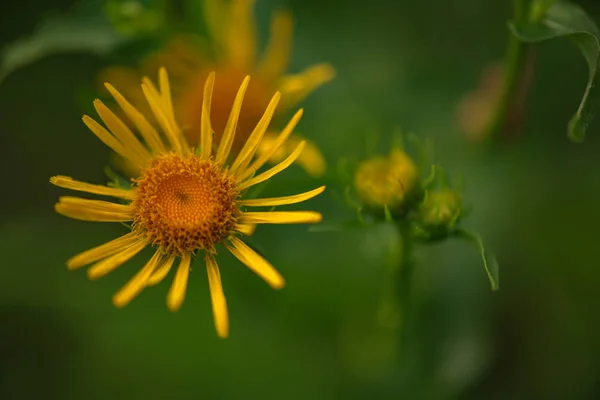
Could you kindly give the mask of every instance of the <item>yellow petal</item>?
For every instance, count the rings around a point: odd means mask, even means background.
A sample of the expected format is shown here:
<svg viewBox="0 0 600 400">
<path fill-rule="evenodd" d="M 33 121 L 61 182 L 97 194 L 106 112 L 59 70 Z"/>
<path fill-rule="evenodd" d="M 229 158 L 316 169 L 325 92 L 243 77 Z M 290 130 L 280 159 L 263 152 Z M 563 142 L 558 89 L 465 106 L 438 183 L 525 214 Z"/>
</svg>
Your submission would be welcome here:
<svg viewBox="0 0 600 400">
<path fill-rule="evenodd" d="M 241 233 L 247 236 L 251 236 L 255 231 L 257 226 L 256 224 L 237 224 L 235 230 L 236 228 L 236 231 Z"/>
<path fill-rule="evenodd" d="M 317 223 L 322 220 L 322 216 L 320 213 L 312 211 L 274 211 L 270 212 L 244 212 L 239 220 L 240 223 L 253 224 L 265 223 L 272 224 L 287 224 L 310 223 Z"/>
<path fill-rule="evenodd" d="M 175 256 L 171 255 L 163 259 L 161 263 L 157 266 L 155 270 L 149 278 L 146 283 L 147 286 L 154 286 L 162 282 L 166 276 L 169 272 L 175 260 Z"/>
<path fill-rule="evenodd" d="M 141 251 L 147 244 L 144 240 L 140 239 L 138 241 L 118 253 L 115 254 L 96 263 L 89 268 L 87 272 L 88 277 L 93 280 L 104 276 L 123 264 Z"/>
<path fill-rule="evenodd" d="M 293 204 L 305 201 L 316 196 L 320 194 L 325 190 L 325 185 L 318 188 L 301 194 L 288 196 L 271 198 L 255 199 L 250 199 L 238 201 L 240 205 L 260 207 L 258 206 L 277 206 L 284 205 Z"/>
<path fill-rule="evenodd" d="M 215 161 L 218 163 L 223 164 L 229 155 L 233 142 L 241 109 L 242 107 L 244 96 L 250 80 L 250 76 L 246 76 L 241 85 L 237 93 L 228 119 L 216 154 Z"/>
<path fill-rule="evenodd" d="M 83 115 L 82 119 L 86 126 L 107 146 L 118 154 L 134 163 L 135 164 L 141 166 L 145 164 L 145 161 L 139 157 L 139 155 L 128 149 L 120 142 L 107 130 L 92 118 L 86 115 Z"/>
<path fill-rule="evenodd" d="M 211 301 L 215 326 L 218 336 L 225 339 L 228 335 L 229 329 L 229 322 L 228 313 L 225 295 L 224 296 L 219 269 L 213 255 L 207 253 L 206 262 L 207 272 L 211 297 Z"/>
<path fill-rule="evenodd" d="M 113 296 L 113 303 L 115 306 L 120 308 L 125 306 L 139 294 L 144 288 L 148 279 L 159 263 L 162 257 L 160 250 L 153 255 L 153 256 L 137 274 Z"/>
<path fill-rule="evenodd" d="M 305 142 L 303 140 L 296 148 L 286 159 L 270 169 L 242 183 L 237 186 L 238 189 L 241 190 L 248 188 L 252 186 L 260 183 L 268 179 L 289 167 L 301 154 L 305 146 Z"/>
<path fill-rule="evenodd" d="M 121 142 L 126 149 L 137 156 L 143 162 L 142 166 L 146 165 L 150 159 L 150 155 L 146 148 L 142 144 L 125 123 L 119 118 L 100 100 L 95 100 L 93 103 L 96 110 L 99 115 L 112 134 Z"/>
<path fill-rule="evenodd" d="M 159 67 L 159 83 L 160 93 L 164 103 L 169 116 L 173 121 L 175 118 L 171 96 L 171 92 L 168 75 L 166 69 L 163 67 Z"/>
<path fill-rule="evenodd" d="M 75 219 L 87 221 L 108 222 L 125 222 L 133 219 L 133 209 L 129 206 L 104 201 L 83 199 L 75 197 L 64 196 L 59 198 L 59 202 L 55 204 L 55 210 L 59 213 L 68 217 Z"/>
<path fill-rule="evenodd" d="M 226 245 L 229 251 L 237 258 L 249 268 L 263 279 L 271 286 L 276 289 L 280 289 L 284 287 L 285 281 L 279 272 L 267 261 L 239 239 L 235 237 L 231 237 L 230 239 L 232 246 Z"/>
<path fill-rule="evenodd" d="M 201 136 L 200 147 L 201 151 L 200 155 L 202 159 L 209 159 L 211 155 L 212 149 L 213 130 L 212 129 L 210 117 L 211 106 L 215 77 L 215 73 L 214 71 L 209 74 L 205 84 L 203 96 L 201 120 Z"/>
<path fill-rule="evenodd" d="M 120 198 L 129 200 L 133 198 L 135 194 L 135 191 L 126 189 L 114 188 L 101 185 L 90 184 L 85 182 L 77 181 L 70 177 L 58 175 L 50 178 L 50 182 L 55 185 L 63 188 L 95 194 Z"/>
<path fill-rule="evenodd" d="M 264 79 L 268 81 L 272 81 L 280 77 L 287 69 L 291 53 L 292 39 L 292 27 L 293 23 L 291 14 L 288 12 L 276 12 L 271 20 L 271 28 L 269 40 L 265 54 L 261 63 L 257 70 L 257 74 Z"/>
<path fill-rule="evenodd" d="M 172 311 L 176 311 L 180 309 L 184 301 L 186 292 L 191 260 L 191 254 L 186 252 L 182 257 L 175 277 L 168 294 L 167 299 L 167 306 Z"/>
<path fill-rule="evenodd" d="M 256 30 L 253 13 L 254 0 L 232 0 L 230 5 L 227 25 L 225 48 L 225 55 L 227 59 L 227 64 L 243 70 L 248 70 L 253 66 L 256 55 Z"/>
<path fill-rule="evenodd" d="M 123 250 L 123 249 L 140 240 L 137 234 L 133 233 L 128 233 L 118 238 L 83 252 L 71 258 L 67 262 L 67 267 L 72 270 L 79 268 L 114 254 Z"/>
<path fill-rule="evenodd" d="M 270 148 L 259 155 L 256 159 L 250 166 L 246 168 L 246 163 L 242 163 L 239 169 L 237 180 L 242 181 L 253 175 L 257 171 L 271 158 L 274 153 L 278 151 L 281 146 L 285 143 L 303 115 L 303 110 L 299 109 L 281 132 Z"/>
<path fill-rule="evenodd" d="M 276 92 L 260 120 L 247 140 L 244 146 L 231 166 L 230 170 L 232 174 L 236 174 L 237 170 L 243 165 L 246 165 L 253 157 L 256 150 L 259 146 L 262 138 L 266 131 L 270 123 L 280 99 L 280 93 Z"/>
<path fill-rule="evenodd" d="M 175 120 L 170 115 L 160 95 L 152 83 L 148 78 L 143 78 L 142 89 L 151 108 L 154 116 L 158 122 L 170 143 L 172 148 L 180 155 L 184 155 L 189 153 L 189 149 L 185 140 Z"/>
<path fill-rule="evenodd" d="M 105 83 L 105 86 L 115 100 L 140 133 L 143 138 L 150 148 L 155 152 L 164 152 L 166 149 L 158 133 L 151 124 L 147 121 L 146 117 L 129 102 L 125 98 L 122 94 L 118 91 L 109 83 Z"/>
<path fill-rule="evenodd" d="M 319 64 L 308 68 L 298 74 L 284 76 L 279 82 L 278 89 L 282 94 L 284 101 L 284 108 L 290 108 L 302 101 L 312 92 L 324 84 L 332 80 L 335 76 L 335 70 L 330 64 Z"/>
</svg>

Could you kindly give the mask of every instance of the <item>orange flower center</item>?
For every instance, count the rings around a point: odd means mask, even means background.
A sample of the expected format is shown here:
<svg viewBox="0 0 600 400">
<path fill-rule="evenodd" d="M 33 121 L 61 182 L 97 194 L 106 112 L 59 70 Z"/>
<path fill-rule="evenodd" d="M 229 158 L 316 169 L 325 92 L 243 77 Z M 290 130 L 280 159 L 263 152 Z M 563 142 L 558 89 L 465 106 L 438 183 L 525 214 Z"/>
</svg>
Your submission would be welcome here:
<svg viewBox="0 0 600 400">
<path fill-rule="evenodd" d="M 135 210 L 134 219 L 134 229 L 142 231 L 152 244 L 159 246 L 168 253 L 180 254 L 200 249 L 211 251 L 216 243 L 226 238 L 234 230 L 239 212 L 237 201 L 239 193 L 235 188 L 234 178 L 226 171 L 222 171 L 212 160 L 203 160 L 194 155 L 183 157 L 173 154 L 157 157 L 136 182 L 138 190 L 133 205 Z"/>
<path fill-rule="evenodd" d="M 236 95 L 243 80 L 247 74 L 241 70 L 216 70 L 216 76 L 211 104 L 211 122 L 215 135 L 216 145 L 220 142 L 226 124 Z M 246 92 L 237 126 L 237 130 L 233 147 L 234 152 L 239 151 L 262 116 L 271 98 L 275 92 L 268 84 L 253 76 Z M 200 74 L 190 82 L 186 91 L 181 95 L 180 110 L 181 119 L 184 125 L 187 138 L 190 144 L 194 146 L 199 142 L 203 93 L 208 71 Z"/>
</svg>

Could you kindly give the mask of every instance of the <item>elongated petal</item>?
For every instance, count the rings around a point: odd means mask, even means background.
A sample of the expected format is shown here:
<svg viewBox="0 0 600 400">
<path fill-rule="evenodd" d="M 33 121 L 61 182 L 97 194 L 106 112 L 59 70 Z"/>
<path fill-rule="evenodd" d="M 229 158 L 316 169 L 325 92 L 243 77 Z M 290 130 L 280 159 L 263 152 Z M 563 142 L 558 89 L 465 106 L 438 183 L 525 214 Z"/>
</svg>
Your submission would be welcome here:
<svg viewBox="0 0 600 400">
<path fill-rule="evenodd" d="M 64 196 L 59 198 L 59 202 L 55 204 L 55 210 L 59 213 L 68 217 L 86 221 L 109 222 L 123 222 L 132 220 L 133 216 L 132 207 L 105 201 L 83 199 L 76 197 Z"/>
<path fill-rule="evenodd" d="M 93 280 L 102 277 L 111 272 L 132 258 L 148 245 L 144 240 L 139 240 L 118 253 L 115 254 L 96 263 L 89 268 L 87 272 L 88 277 Z"/>
<path fill-rule="evenodd" d="M 142 166 L 147 164 L 150 158 L 150 154 L 126 124 L 119 118 L 100 100 L 95 100 L 93 103 L 96 110 L 99 115 L 112 134 L 122 143 L 125 148 L 138 156 L 144 163 Z"/>
<path fill-rule="evenodd" d="M 284 108 L 290 108 L 302 101 L 312 92 L 324 84 L 332 80 L 335 76 L 335 70 L 330 64 L 319 64 L 308 68 L 298 74 L 284 76 L 279 82 L 278 89 L 282 94 L 284 101 Z"/>
<path fill-rule="evenodd" d="M 147 286 L 154 286 L 162 282 L 169 272 L 175 260 L 175 256 L 171 256 L 164 257 L 161 263 L 157 266 L 155 270 L 146 282 Z"/>
<path fill-rule="evenodd" d="M 216 154 L 215 161 L 218 163 L 223 164 L 229 155 L 233 142 L 237 127 L 237 124 L 243 103 L 243 100 L 250 80 L 250 76 L 246 76 L 241 85 L 237 93 L 226 125 Z"/>
<path fill-rule="evenodd" d="M 257 158 L 248 168 L 246 162 L 241 164 L 237 177 L 240 182 L 251 176 L 263 166 L 279 149 L 286 141 L 297 125 L 303 114 L 303 110 L 299 109 L 281 132 L 269 150 L 266 150 L 261 154 Z"/>
<path fill-rule="evenodd" d="M 244 146 L 231 166 L 230 171 L 235 175 L 237 171 L 242 165 L 247 165 L 247 163 L 254 155 L 261 142 L 261 140 L 269 125 L 281 96 L 279 92 L 276 92 L 263 115 L 253 131 L 247 140 Z"/>
<path fill-rule="evenodd" d="M 71 258 L 67 262 L 67 267 L 72 270 L 79 268 L 92 263 L 121 251 L 136 242 L 140 240 L 139 236 L 134 233 L 128 233 L 118 238 L 83 252 Z"/>
<path fill-rule="evenodd" d="M 201 138 L 200 143 L 201 151 L 200 155 L 202 159 L 209 159 L 211 155 L 212 151 L 213 130 L 212 129 L 210 117 L 212 97 L 214 87 L 215 75 L 214 71 L 209 74 L 205 84 L 203 96 L 201 120 Z"/>
<path fill-rule="evenodd" d="M 148 78 L 143 78 L 142 89 L 151 108 L 154 116 L 160 125 L 172 148 L 180 155 L 184 155 L 189 153 L 189 149 L 185 140 L 176 122 L 170 116 L 160 95 L 152 83 Z"/>
<path fill-rule="evenodd" d="M 90 184 L 85 182 L 77 181 L 70 177 L 58 175 L 50 178 L 50 182 L 55 185 L 63 188 L 95 194 L 120 198 L 129 200 L 133 198 L 135 194 L 135 191 L 126 189 L 114 188 L 101 185 Z"/>
<path fill-rule="evenodd" d="M 241 233 L 247 236 L 251 236 L 255 231 L 257 226 L 256 224 L 237 224 L 235 230 L 236 228 L 236 231 Z"/>
<path fill-rule="evenodd" d="M 293 204 L 305 201 L 316 196 L 320 194 L 325 190 L 325 185 L 311 191 L 300 194 L 288 196 L 271 198 L 255 199 L 242 200 L 238 203 L 241 205 L 250 206 L 278 206 L 282 205 Z"/>
<path fill-rule="evenodd" d="M 269 212 L 244 212 L 239 221 L 241 223 L 257 224 L 261 223 L 276 224 L 287 224 L 310 223 L 317 223 L 322 220 L 322 216 L 320 213 L 312 211 L 273 211 Z"/>
<path fill-rule="evenodd" d="M 140 134 L 153 152 L 164 152 L 166 149 L 158 133 L 154 128 L 147 120 L 145 116 L 126 100 L 124 96 L 109 83 L 105 83 L 105 86 L 115 100 L 140 133 Z"/>
<path fill-rule="evenodd" d="M 175 277 L 167 297 L 167 306 L 172 311 L 176 311 L 180 309 L 185 298 L 191 261 L 191 254 L 186 252 L 182 257 Z"/>
<path fill-rule="evenodd" d="M 175 120 L 175 118 L 171 96 L 171 91 L 169 83 L 168 73 L 164 67 L 159 67 L 159 83 L 160 93 L 167 112 L 171 120 Z"/>
<path fill-rule="evenodd" d="M 289 167 L 300 155 L 305 145 L 305 142 L 301 142 L 296 148 L 285 160 L 268 170 L 238 185 L 238 189 L 242 190 L 252 186 L 260 183 L 268 179 Z"/>
<path fill-rule="evenodd" d="M 253 13 L 254 0 L 232 0 L 230 5 L 227 26 L 225 48 L 226 56 L 228 60 L 228 64 L 243 70 L 249 70 L 253 65 L 256 55 L 256 30 Z"/>
<path fill-rule="evenodd" d="M 279 272 L 267 261 L 239 239 L 235 237 L 231 237 L 230 239 L 232 246 L 226 245 L 229 251 L 244 264 L 268 283 L 272 287 L 276 289 L 280 289 L 284 287 L 285 281 Z"/>
<path fill-rule="evenodd" d="M 276 12 L 271 20 L 271 24 L 269 42 L 263 59 L 257 70 L 258 75 L 267 80 L 272 80 L 281 76 L 286 70 L 288 66 L 290 58 L 292 42 L 292 31 L 293 23 L 291 13 L 285 12 Z"/>
<path fill-rule="evenodd" d="M 229 320 L 225 294 L 224 296 L 222 285 L 219 268 L 214 258 L 211 254 L 207 254 L 206 261 L 207 272 L 209 284 L 213 314 L 214 318 L 215 328 L 219 337 L 224 338 L 228 337 L 229 327 Z"/>
<path fill-rule="evenodd" d="M 144 165 L 145 161 L 139 157 L 139 155 L 128 149 L 120 142 L 105 128 L 89 116 L 85 115 L 81 118 L 86 126 L 107 146 L 118 154 L 130 161 L 139 166 Z"/>
<path fill-rule="evenodd" d="M 160 250 L 158 250 L 139 272 L 124 286 L 113 296 L 113 304 L 120 308 L 125 306 L 139 294 L 146 286 L 147 280 L 160 262 L 162 256 Z"/>
<path fill-rule="evenodd" d="M 325 173 L 327 166 L 326 160 L 317 145 L 311 141 L 304 139 L 293 133 L 288 139 L 284 145 L 280 147 L 278 151 L 271 156 L 268 163 L 278 163 L 291 153 L 295 147 L 303 140 L 306 140 L 306 145 L 302 153 L 296 162 L 296 164 L 303 168 L 308 174 L 314 177 L 320 177 Z M 276 133 L 272 132 L 266 132 L 259 146 L 255 152 L 259 156 L 266 152 L 270 152 L 271 148 L 277 137 Z"/>
</svg>

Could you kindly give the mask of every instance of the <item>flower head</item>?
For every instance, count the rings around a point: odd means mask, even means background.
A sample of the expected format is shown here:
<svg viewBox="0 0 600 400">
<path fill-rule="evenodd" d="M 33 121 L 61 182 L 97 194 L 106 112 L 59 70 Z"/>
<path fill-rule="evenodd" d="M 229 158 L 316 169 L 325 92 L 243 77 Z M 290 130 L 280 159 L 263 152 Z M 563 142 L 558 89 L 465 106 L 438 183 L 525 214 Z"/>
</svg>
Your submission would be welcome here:
<svg viewBox="0 0 600 400">
<path fill-rule="evenodd" d="M 354 185 L 357 192 L 363 202 L 372 207 L 381 208 L 386 206 L 393 210 L 403 205 L 406 200 L 414 191 L 418 183 L 419 176 L 417 168 L 414 162 L 404 151 L 397 149 L 393 149 L 389 156 L 378 156 L 365 160 L 359 165 L 354 177 Z"/>
<path fill-rule="evenodd" d="M 142 88 L 161 133 L 109 83 L 105 85 L 143 140 L 139 139 L 124 121 L 98 100 L 93 104 L 107 128 L 85 115 L 82 120 L 98 138 L 128 162 L 139 168 L 140 173 L 129 188 L 112 187 L 81 182 L 65 176 L 53 176 L 50 183 L 68 189 L 116 198 L 118 202 L 95 200 L 67 196 L 61 197 L 55 207 L 56 211 L 74 219 L 102 222 L 131 222 L 131 231 L 117 239 L 81 253 L 68 260 L 67 264 L 72 270 L 89 264 L 88 275 L 92 280 L 103 276 L 126 262 L 148 246 L 155 247 L 155 254 L 146 264 L 113 298 L 114 304 L 122 308 L 147 286 L 155 285 L 165 278 L 176 259 L 180 260 L 167 300 L 168 307 L 174 311 L 180 308 L 184 300 L 192 258 L 204 254 L 217 333 L 222 337 L 228 336 L 228 313 L 216 259 L 216 246 L 222 244 L 237 258 L 275 288 L 284 287 L 284 279 L 271 264 L 242 241 L 238 236 L 251 233 L 255 224 L 315 223 L 321 221 L 321 214 L 311 211 L 246 211 L 246 208 L 292 204 L 302 202 L 323 192 L 324 186 L 308 192 L 290 196 L 260 199 L 244 199 L 245 190 L 270 178 L 292 164 L 300 155 L 306 144 L 301 141 L 289 156 L 273 167 L 261 173 L 256 173 L 286 142 L 302 115 L 302 110 L 298 111 L 278 136 L 268 152 L 256 155 L 281 95 L 273 96 L 261 118 L 238 153 L 232 158 L 231 153 L 242 103 L 250 78 L 244 79 L 235 97 L 232 108 L 217 148 L 213 152 L 213 130 L 210 116 L 211 100 L 216 74 L 210 73 L 204 86 L 200 144 L 196 149 L 190 146 L 175 118 L 169 82 L 165 69 L 160 69 L 158 90 L 150 80 L 145 79 Z"/>
<path fill-rule="evenodd" d="M 424 230 L 433 236 L 440 234 L 444 234 L 451 230 L 457 223 L 462 211 L 462 197 L 460 193 L 447 187 L 428 191 L 427 190 L 426 195 L 421 204 L 418 211 L 417 220 Z"/>
<path fill-rule="evenodd" d="M 247 74 L 254 78 L 247 88 L 245 102 L 240 112 L 235 139 L 230 150 L 234 153 L 239 152 L 262 116 L 263 111 L 269 103 L 272 93 L 278 90 L 281 94 L 281 105 L 277 111 L 278 115 L 295 106 L 313 91 L 333 78 L 336 71 L 328 64 L 315 65 L 298 74 L 285 75 L 291 54 L 292 18 L 288 12 L 276 12 L 272 18 L 270 39 L 262 58 L 258 58 L 257 36 L 253 12 L 254 2 L 249 0 L 204 0 L 205 14 L 209 35 L 210 48 L 201 45 L 195 37 L 177 35 L 161 50 L 151 56 L 137 69 L 115 67 L 105 70 L 101 75 L 102 81 L 110 81 L 131 99 L 146 116 L 152 117 L 150 110 L 143 107 L 145 100 L 138 84 L 140 75 L 148 75 L 164 64 L 172 76 L 172 98 L 175 115 L 182 124 L 183 132 L 191 145 L 197 145 L 199 138 L 200 122 L 202 118 L 204 84 L 210 71 L 216 71 L 220 79 L 215 83 L 210 112 L 211 122 L 215 130 L 215 143 L 220 143 L 229 116 L 230 106 L 236 95 L 238 88 Z M 318 176 L 324 172 L 325 164 L 323 156 L 315 145 L 309 143 L 299 162 L 311 175 Z M 278 136 L 275 132 L 267 132 L 264 137 L 273 141 Z M 287 156 L 292 152 L 283 148 Z"/>
</svg>

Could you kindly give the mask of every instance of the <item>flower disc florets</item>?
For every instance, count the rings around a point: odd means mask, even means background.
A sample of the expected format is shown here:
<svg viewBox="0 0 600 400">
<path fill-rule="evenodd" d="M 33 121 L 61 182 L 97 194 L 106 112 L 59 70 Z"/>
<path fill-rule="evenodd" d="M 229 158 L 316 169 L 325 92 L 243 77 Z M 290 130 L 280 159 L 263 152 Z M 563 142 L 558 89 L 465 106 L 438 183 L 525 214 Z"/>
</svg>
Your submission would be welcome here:
<svg viewBox="0 0 600 400">
<path fill-rule="evenodd" d="M 194 155 L 183 157 L 173 153 L 156 158 L 137 180 L 137 193 L 133 201 L 134 213 L 134 229 L 142 231 L 151 243 L 160 247 L 168 253 L 182 254 L 200 249 L 211 251 L 216 243 L 221 241 L 233 232 L 240 212 L 237 203 L 239 193 L 236 189 L 234 178 L 225 170 L 211 160 L 204 160 Z"/>
</svg>

